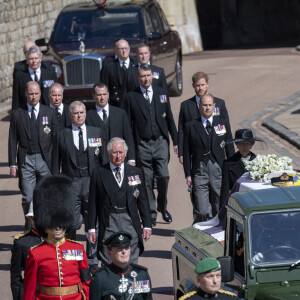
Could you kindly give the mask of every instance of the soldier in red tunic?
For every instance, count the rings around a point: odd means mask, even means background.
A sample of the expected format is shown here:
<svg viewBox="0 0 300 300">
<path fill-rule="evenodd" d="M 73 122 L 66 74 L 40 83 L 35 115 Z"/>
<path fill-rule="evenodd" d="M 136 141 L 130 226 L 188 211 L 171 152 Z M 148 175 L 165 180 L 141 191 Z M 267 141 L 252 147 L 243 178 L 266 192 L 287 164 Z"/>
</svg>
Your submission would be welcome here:
<svg viewBox="0 0 300 300">
<path fill-rule="evenodd" d="M 35 222 L 37 230 L 46 236 L 45 241 L 34 247 L 29 250 L 29 255 L 27 259 L 24 278 L 24 300 L 74 300 L 89 299 L 89 290 L 90 276 L 86 254 L 83 245 L 77 242 L 65 239 L 65 233 L 73 229 L 74 221 L 74 203 L 75 195 L 72 189 L 72 183 L 69 178 L 62 176 L 49 176 L 41 180 L 34 191 L 33 206 L 35 217 Z M 39 284 L 39 292 L 35 296 L 36 284 Z"/>
</svg>

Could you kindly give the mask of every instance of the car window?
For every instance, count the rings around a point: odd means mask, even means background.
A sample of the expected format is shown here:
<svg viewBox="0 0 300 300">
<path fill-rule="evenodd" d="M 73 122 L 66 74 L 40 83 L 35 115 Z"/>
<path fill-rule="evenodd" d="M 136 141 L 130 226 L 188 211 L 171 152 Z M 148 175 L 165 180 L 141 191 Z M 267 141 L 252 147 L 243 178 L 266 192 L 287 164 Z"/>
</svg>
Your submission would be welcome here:
<svg viewBox="0 0 300 300">
<path fill-rule="evenodd" d="M 300 259 L 300 242 L 298 236 L 300 228 L 299 220 L 300 216 L 300 211 L 295 211 L 291 212 L 284 212 L 264 213 L 254 214 L 249 217 L 249 226 L 251 238 L 250 249 L 250 257 L 255 264 L 261 265 L 270 264 L 291 263 Z"/>
<path fill-rule="evenodd" d="M 154 30 L 151 20 L 149 13 L 145 10 L 143 12 L 144 17 L 144 21 L 146 34 L 148 37 L 150 33 L 153 32 L 154 32 Z"/>
<path fill-rule="evenodd" d="M 165 15 L 161 8 L 158 7 L 158 13 L 159 11 L 160 18 L 162 25 L 164 33 L 168 32 L 170 29 L 170 27 L 167 20 Z"/>
<path fill-rule="evenodd" d="M 149 11 L 151 16 L 152 24 L 153 24 L 154 32 L 158 32 L 162 34 L 163 34 L 163 30 L 162 25 L 160 19 L 160 17 L 157 10 L 157 8 L 154 4 L 149 6 Z"/>
<path fill-rule="evenodd" d="M 138 10 L 109 9 L 105 11 L 97 10 L 93 11 L 73 12 L 61 14 L 56 23 L 55 27 L 54 34 L 51 38 L 51 42 L 57 43 L 66 42 L 71 42 L 79 40 L 95 40 L 108 39 L 113 40 L 120 37 L 128 39 L 135 38 L 139 38 L 141 34 L 140 29 L 140 16 Z"/>
</svg>

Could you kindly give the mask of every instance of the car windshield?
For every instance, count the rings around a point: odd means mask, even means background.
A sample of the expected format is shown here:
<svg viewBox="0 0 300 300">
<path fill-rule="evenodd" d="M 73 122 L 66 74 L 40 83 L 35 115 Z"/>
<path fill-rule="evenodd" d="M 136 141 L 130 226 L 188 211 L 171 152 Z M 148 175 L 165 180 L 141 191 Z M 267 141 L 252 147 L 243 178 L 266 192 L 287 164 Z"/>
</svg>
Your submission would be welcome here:
<svg viewBox="0 0 300 300">
<path fill-rule="evenodd" d="M 60 15 L 55 25 L 55 29 L 51 38 L 51 43 L 63 43 L 84 40 L 96 40 L 107 39 L 114 40 L 117 38 L 123 38 L 128 39 L 140 37 L 140 15 L 138 10 L 132 10 L 132 11 L 121 9 L 109 9 L 104 11 L 96 10 L 64 13 Z"/>
<path fill-rule="evenodd" d="M 250 255 L 252 262 L 259 265 L 274 264 L 281 264 L 292 263 L 300 259 L 300 240 L 298 235 L 300 231 L 300 211 L 286 212 L 263 213 L 250 215 L 249 222 L 250 244 Z"/>
</svg>

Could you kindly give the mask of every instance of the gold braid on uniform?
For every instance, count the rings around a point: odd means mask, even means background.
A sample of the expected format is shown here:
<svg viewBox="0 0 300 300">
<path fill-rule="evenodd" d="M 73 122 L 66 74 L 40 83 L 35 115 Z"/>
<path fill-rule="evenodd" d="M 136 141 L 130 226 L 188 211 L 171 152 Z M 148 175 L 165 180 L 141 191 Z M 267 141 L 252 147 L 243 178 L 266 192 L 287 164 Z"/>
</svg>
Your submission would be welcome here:
<svg viewBox="0 0 300 300">
<path fill-rule="evenodd" d="M 27 230 L 27 231 L 21 233 L 15 236 L 14 239 L 16 240 L 23 236 L 28 235 L 26 234 L 30 233 L 31 230 Z"/>
<path fill-rule="evenodd" d="M 196 295 L 196 291 L 192 291 L 194 292 L 191 292 L 185 295 L 180 297 L 179 300 L 184 300 L 194 295 L 195 293 Z"/>
<path fill-rule="evenodd" d="M 235 296 L 236 298 L 237 295 L 231 292 L 223 290 L 220 290 L 217 292 L 225 294 L 232 296 Z"/>
<path fill-rule="evenodd" d="M 30 250 L 31 250 L 39 246 L 45 242 L 43 239 L 40 243 L 30 248 Z"/>
</svg>

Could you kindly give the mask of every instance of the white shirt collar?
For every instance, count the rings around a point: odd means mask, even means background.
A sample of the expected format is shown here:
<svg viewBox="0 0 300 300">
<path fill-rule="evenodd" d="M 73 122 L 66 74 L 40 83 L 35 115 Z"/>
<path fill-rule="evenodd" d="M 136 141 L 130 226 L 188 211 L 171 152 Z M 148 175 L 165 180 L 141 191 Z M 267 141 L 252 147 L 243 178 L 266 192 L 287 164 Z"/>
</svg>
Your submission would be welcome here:
<svg viewBox="0 0 300 300">
<path fill-rule="evenodd" d="M 104 108 L 106 112 L 108 115 L 109 109 L 109 107 L 108 102 L 105 106 L 105 107 L 102 108 L 97 105 L 96 104 L 97 113 L 102 112 L 102 111 Z"/>
<path fill-rule="evenodd" d="M 209 120 L 212 126 L 213 120 L 213 115 L 208 119 L 204 118 L 201 114 L 201 119 L 204 127 L 206 127 L 206 121 Z"/>
<path fill-rule="evenodd" d="M 126 68 L 129 68 L 130 60 L 129 56 L 125 61 L 125 64 Z M 124 60 L 123 62 L 120 58 L 118 58 L 120 66 L 121 66 L 122 68 L 123 64 Z"/>
<path fill-rule="evenodd" d="M 38 114 L 40 106 L 40 105 L 39 101 L 35 106 L 36 115 L 37 114 Z M 31 114 L 32 110 L 32 106 L 27 103 L 28 112 L 30 112 Z"/>
<path fill-rule="evenodd" d="M 62 114 L 64 106 L 63 103 L 61 103 L 58 108 L 58 111 Z M 57 107 L 53 106 L 50 102 L 50 107 L 54 109 Z"/>
<path fill-rule="evenodd" d="M 153 94 L 153 92 L 152 85 L 150 85 L 148 89 L 146 89 L 141 86 L 140 87 L 141 90 L 143 94 L 147 92 L 145 91 L 148 90 L 149 94 Z"/>
<path fill-rule="evenodd" d="M 120 168 L 121 174 L 124 172 L 124 163 L 120 164 L 118 167 Z M 114 172 L 115 168 L 117 168 L 117 166 L 113 165 L 110 161 L 110 167 L 113 172 Z"/>
<path fill-rule="evenodd" d="M 79 127 L 75 126 L 72 122 L 72 130 L 75 131 L 79 131 Z M 86 131 L 86 127 L 85 123 L 81 126 L 80 126 L 82 130 L 82 131 Z"/>
<path fill-rule="evenodd" d="M 28 67 L 30 75 L 33 75 L 34 73 L 34 71 L 35 71 L 38 77 L 39 77 L 39 76 L 41 72 L 41 65 L 39 65 L 39 66 L 36 70 L 30 69 L 32 68 Z"/>
</svg>

